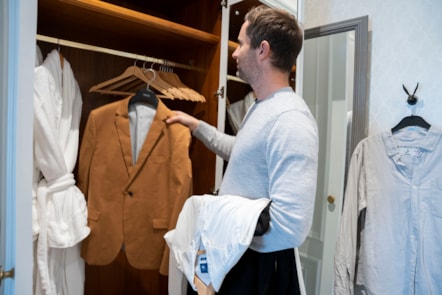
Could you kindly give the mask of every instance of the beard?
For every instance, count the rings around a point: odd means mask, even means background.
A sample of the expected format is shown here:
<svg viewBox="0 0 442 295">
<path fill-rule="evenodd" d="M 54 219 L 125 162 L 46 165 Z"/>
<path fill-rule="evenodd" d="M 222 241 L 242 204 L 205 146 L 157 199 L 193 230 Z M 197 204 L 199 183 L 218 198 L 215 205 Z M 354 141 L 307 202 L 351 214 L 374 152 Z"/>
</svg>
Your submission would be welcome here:
<svg viewBox="0 0 442 295">
<path fill-rule="evenodd" d="M 240 78 L 242 80 L 248 84 L 254 83 L 252 82 L 255 81 L 257 77 L 257 71 L 246 71 L 239 69 L 237 69 L 236 74 L 236 76 Z"/>
<path fill-rule="evenodd" d="M 240 69 L 237 69 L 236 74 L 237 78 L 238 76 L 239 78 L 247 83 L 250 83 L 250 78 L 248 74 L 244 71 Z"/>
<path fill-rule="evenodd" d="M 257 80 L 257 79 L 259 75 L 259 68 L 256 60 L 254 56 L 253 52 L 249 52 L 249 53 L 240 58 L 240 61 L 237 61 L 237 67 L 236 76 L 238 77 L 247 83 L 250 84 Z"/>
</svg>

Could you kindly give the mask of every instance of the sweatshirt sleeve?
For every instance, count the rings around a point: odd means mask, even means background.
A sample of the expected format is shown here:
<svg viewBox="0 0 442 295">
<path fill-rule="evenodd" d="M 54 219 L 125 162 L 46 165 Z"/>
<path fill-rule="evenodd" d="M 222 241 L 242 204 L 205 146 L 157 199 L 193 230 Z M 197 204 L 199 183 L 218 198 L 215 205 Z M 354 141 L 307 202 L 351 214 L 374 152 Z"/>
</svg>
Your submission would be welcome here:
<svg viewBox="0 0 442 295">
<path fill-rule="evenodd" d="M 214 127 L 203 121 L 202 120 L 195 131 L 194 129 L 193 135 L 198 139 L 210 150 L 222 158 L 227 161 L 229 160 L 232 148 L 235 141 L 235 136 L 230 135 L 223 133 L 219 131 Z"/>
</svg>

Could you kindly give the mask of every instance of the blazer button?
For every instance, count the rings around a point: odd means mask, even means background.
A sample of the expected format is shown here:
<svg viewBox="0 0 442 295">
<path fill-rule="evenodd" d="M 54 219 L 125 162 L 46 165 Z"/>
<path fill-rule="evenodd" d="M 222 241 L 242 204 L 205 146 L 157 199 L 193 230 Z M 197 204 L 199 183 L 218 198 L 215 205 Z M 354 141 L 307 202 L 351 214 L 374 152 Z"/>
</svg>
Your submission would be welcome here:
<svg viewBox="0 0 442 295">
<path fill-rule="evenodd" d="M 125 193 L 131 197 L 133 196 L 133 192 L 132 191 L 129 191 Z"/>
</svg>

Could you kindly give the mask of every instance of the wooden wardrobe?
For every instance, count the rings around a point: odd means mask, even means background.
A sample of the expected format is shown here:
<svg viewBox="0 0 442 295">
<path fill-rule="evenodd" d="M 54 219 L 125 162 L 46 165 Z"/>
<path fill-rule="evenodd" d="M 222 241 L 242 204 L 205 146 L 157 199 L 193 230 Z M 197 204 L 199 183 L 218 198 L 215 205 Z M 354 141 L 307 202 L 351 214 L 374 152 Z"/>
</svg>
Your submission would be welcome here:
<svg viewBox="0 0 442 295">
<path fill-rule="evenodd" d="M 94 85 L 121 74 L 128 66 L 135 64 L 142 66 L 144 56 L 161 59 L 192 66 L 194 70 L 176 68 L 174 70 L 185 84 L 202 94 L 206 99 L 205 103 L 179 100 L 162 99 L 169 108 L 183 110 L 216 126 L 217 118 L 217 99 L 216 92 L 218 87 L 221 20 L 221 9 L 219 1 L 193 0 L 184 1 L 178 0 L 148 1 L 134 0 L 127 1 L 69 0 L 38 0 L 38 13 L 37 34 L 141 55 L 139 61 L 102 53 L 62 46 L 57 47 L 70 64 L 81 89 L 83 100 L 81 131 L 91 109 L 124 97 L 120 96 L 89 93 L 89 89 Z M 214 189 L 215 156 L 194 139 L 190 152 L 193 165 L 194 194 L 210 193 Z M 56 44 L 37 41 L 44 57 L 52 49 L 57 48 Z"/>
<path fill-rule="evenodd" d="M 70 0 L 38 0 L 38 13 L 37 34 L 63 40 L 136 54 L 140 56 L 140 60 L 129 59 L 121 56 L 70 47 L 42 41 L 36 41 L 44 58 L 52 49 L 58 49 L 71 66 L 82 93 L 83 102 L 82 117 L 80 127 L 80 141 L 86 121 L 91 110 L 125 97 L 88 92 L 91 87 L 120 74 L 129 66 L 134 65 L 143 66 L 143 57 L 150 57 L 190 66 L 192 69 L 174 68 L 175 72 L 185 84 L 205 97 L 206 102 L 195 102 L 183 100 L 161 99 L 169 108 L 182 110 L 216 126 L 218 115 L 218 98 L 216 94 L 219 82 L 220 62 L 221 6 L 219 1 L 197 0 L 172 0 L 152 1 L 130 0 L 126 1 Z M 213 192 L 215 179 L 215 155 L 209 151 L 198 141 L 194 139 L 190 148 L 193 172 L 193 194 L 205 194 Z M 126 280 L 126 285 L 132 285 L 137 279 L 121 277 L 121 271 L 109 269 L 98 274 L 93 267 L 86 265 L 86 275 L 85 294 L 112 294 L 112 290 L 103 290 L 103 281 Z M 162 284 L 160 295 L 167 291 L 167 278 Z M 118 263 L 128 263 L 121 255 L 117 259 Z M 129 293 L 139 294 L 136 285 Z M 147 62 L 146 67 L 152 66 Z"/>
</svg>

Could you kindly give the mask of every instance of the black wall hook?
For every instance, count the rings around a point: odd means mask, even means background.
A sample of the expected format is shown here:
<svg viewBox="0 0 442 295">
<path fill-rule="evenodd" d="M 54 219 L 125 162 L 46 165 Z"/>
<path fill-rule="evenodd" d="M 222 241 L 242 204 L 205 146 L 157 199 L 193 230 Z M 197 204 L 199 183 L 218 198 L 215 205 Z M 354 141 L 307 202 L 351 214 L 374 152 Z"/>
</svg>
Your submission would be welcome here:
<svg viewBox="0 0 442 295">
<path fill-rule="evenodd" d="M 419 82 L 418 82 L 416 87 L 413 93 L 414 94 L 410 94 L 408 90 L 403 83 L 403 85 L 402 85 L 404 90 L 408 96 L 407 101 L 408 104 L 411 105 L 415 105 L 417 102 L 418 98 L 415 94 L 419 86 Z"/>
</svg>

